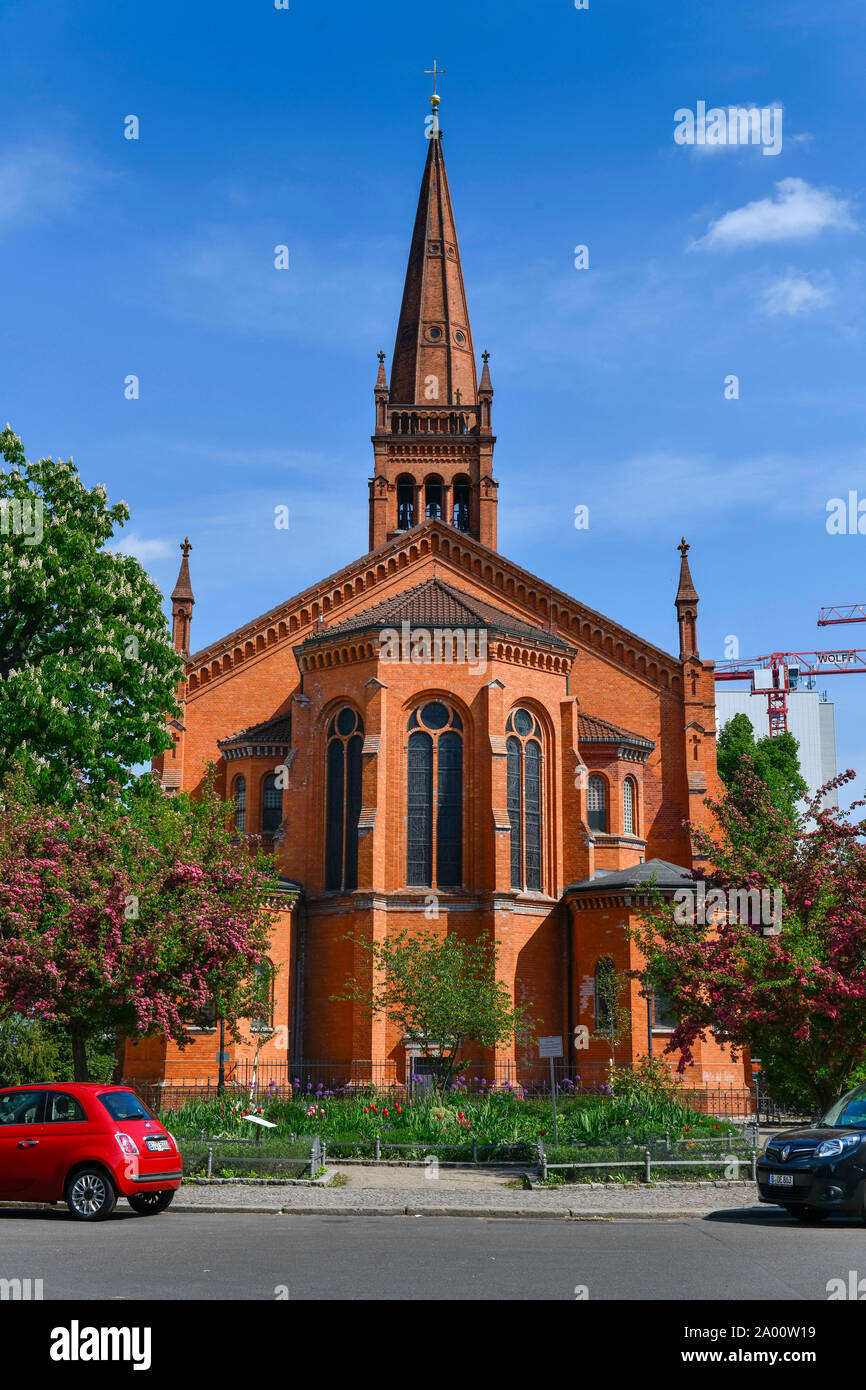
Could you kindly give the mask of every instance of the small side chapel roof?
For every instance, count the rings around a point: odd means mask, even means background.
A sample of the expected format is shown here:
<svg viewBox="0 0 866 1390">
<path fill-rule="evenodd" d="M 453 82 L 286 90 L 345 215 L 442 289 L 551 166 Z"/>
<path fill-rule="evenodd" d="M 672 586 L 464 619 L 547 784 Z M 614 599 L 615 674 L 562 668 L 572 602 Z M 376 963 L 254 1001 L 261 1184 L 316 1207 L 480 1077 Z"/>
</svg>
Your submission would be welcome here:
<svg viewBox="0 0 866 1390">
<path fill-rule="evenodd" d="M 591 877 L 569 885 L 564 889 L 565 894 L 584 893 L 595 895 L 620 892 L 649 887 L 653 880 L 661 891 L 696 887 L 696 881 L 692 870 L 658 858 L 653 858 L 643 863 L 639 863 L 620 870 L 598 871 Z"/>
<path fill-rule="evenodd" d="M 256 724 L 218 741 L 218 745 L 221 749 L 242 744 L 264 744 L 290 747 L 291 739 L 291 715 L 279 715 L 266 721 Z"/>
<path fill-rule="evenodd" d="M 335 636 L 365 631 L 374 628 L 399 628 L 404 621 L 412 628 L 475 628 L 480 627 L 571 651 L 570 645 L 557 634 L 542 627 L 528 624 L 476 597 L 460 591 L 438 578 L 433 578 L 391 597 L 368 609 L 332 626 L 323 626 L 300 645 L 304 648 Z"/>
<path fill-rule="evenodd" d="M 651 751 L 655 746 L 654 742 L 644 736 L 625 729 L 599 717 L 586 714 L 581 711 L 578 714 L 578 734 L 580 742 L 628 743 Z"/>
</svg>

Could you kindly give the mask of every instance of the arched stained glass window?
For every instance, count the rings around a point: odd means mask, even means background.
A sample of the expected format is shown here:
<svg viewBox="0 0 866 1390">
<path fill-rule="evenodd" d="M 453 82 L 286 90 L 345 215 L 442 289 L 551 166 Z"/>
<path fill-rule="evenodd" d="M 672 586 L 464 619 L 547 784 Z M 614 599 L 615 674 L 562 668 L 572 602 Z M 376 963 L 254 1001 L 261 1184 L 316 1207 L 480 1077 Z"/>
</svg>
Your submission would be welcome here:
<svg viewBox="0 0 866 1390">
<path fill-rule="evenodd" d="M 522 819 L 523 801 L 521 767 L 522 747 L 518 738 L 512 736 L 507 739 L 507 807 L 511 828 L 511 887 L 523 889 Z"/>
<path fill-rule="evenodd" d="M 263 791 L 262 830 L 264 834 L 272 834 L 279 829 L 283 816 L 283 793 L 276 774 L 270 773 L 263 780 Z"/>
<path fill-rule="evenodd" d="M 594 974 L 594 1023 L 596 1032 L 610 1031 L 615 1025 L 617 1002 L 617 983 L 615 962 L 611 956 L 604 956 L 597 961 Z"/>
<path fill-rule="evenodd" d="M 275 968 L 271 959 L 265 958 L 254 967 L 254 990 L 257 1012 L 250 1019 L 251 1032 L 269 1032 L 273 1029 Z"/>
<path fill-rule="evenodd" d="M 246 778 L 241 775 L 234 779 L 233 788 L 233 796 L 235 803 L 235 829 L 242 832 L 245 830 L 246 810 Z"/>
<path fill-rule="evenodd" d="M 541 746 L 534 738 L 526 742 L 524 753 L 525 777 L 525 849 L 526 887 L 530 890 L 540 891 L 542 886 L 541 867 Z"/>
<path fill-rule="evenodd" d="M 637 835 L 636 796 L 636 786 L 633 778 L 627 776 L 623 785 L 623 829 L 626 834 Z"/>
<path fill-rule="evenodd" d="M 542 755 L 541 730 L 538 720 L 527 710 L 519 708 L 510 715 L 506 726 L 507 782 L 507 806 L 511 829 L 511 886 L 519 890 L 542 891 Z"/>
<path fill-rule="evenodd" d="M 608 829 L 606 785 L 604 778 L 598 775 L 591 775 L 588 782 L 587 799 L 588 823 L 591 830 L 606 833 Z"/>
<path fill-rule="evenodd" d="M 345 705 L 330 722 L 328 732 L 326 776 L 326 887 L 328 891 L 352 891 L 357 887 L 358 871 L 358 824 L 361 808 L 361 785 L 363 734 L 363 722 L 354 710 Z"/>
<path fill-rule="evenodd" d="M 407 882 L 410 886 L 457 887 L 462 884 L 463 814 L 463 751 L 462 722 L 456 712 L 441 701 L 430 701 L 410 715 L 407 764 Z"/>
</svg>

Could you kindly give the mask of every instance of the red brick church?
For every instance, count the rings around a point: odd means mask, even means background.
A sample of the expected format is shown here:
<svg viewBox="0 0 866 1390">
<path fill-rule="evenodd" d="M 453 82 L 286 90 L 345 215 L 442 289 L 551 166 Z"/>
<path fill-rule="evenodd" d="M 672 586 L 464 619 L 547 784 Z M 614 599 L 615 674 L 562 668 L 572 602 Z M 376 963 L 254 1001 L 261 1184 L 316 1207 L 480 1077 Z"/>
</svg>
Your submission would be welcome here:
<svg viewBox="0 0 866 1390">
<path fill-rule="evenodd" d="M 187 659 L 182 721 L 173 725 L 174 747 L 158 764 L 165 787 L 196 790 L 210 761 L 218 763 L 223 793 L 234 800 L 237 832 L 262 836 L 273 852 L 281 884 L 271 953 L 276 973 L 269 1040 L 260 1048 L 261 1081 L 313 1075 L 336 1085 L 376 1063 L 375 1076 L 403 1080 L 415 1063 L 397 1029 L 331 997 L 362 964 L 347 932 L 378 940 L 403 929 L 490 935 L 499 944 L 501 976 L 546 1034 L 564 1037 L 566 1074 L 599 1081 L 610 1049 L 594 1038 L 599 970 L 610 957 L 622 971 L 638 963 L 623 931 L 651 878 L 672 893 L 693 861 L 684 819 L 705 817 L 704 796 L 717 793 L 713 665 L 698 655 L 696 595 L 683 543 L 676 596 L 678 654 L 663 651 L 503 556 L 497 546 L 498 485 L 494 472 L 493 389 L 487 351 L 479 376 L 435 100 L 390 373 L 378 354 L 368 552 L 206 648 L 190 653 L 193 599 L 186 545 L 172 602 L 174 644 Z M 215 1080 L 219 1036 L 205 1027 L 185 1051 L 156 1038 L 125 1045 L 122 1074 L 131 1082 Z M 632 1033 L 617 1049 L 618 1062 L 663 1052 L 667 1037 L 665 1011 L 642 996 L 636 982 L 631 986 Z M 743 1084 L 743 1067 L 712 1041 L 699 1046 L 692 1080 L 709 1085 Z M 491 1079 L 520 1080 L 538 1066 L 536 1045 L 516 1045 L 479 1060 Z M 248 1043 L 229 1045 L 227 1077 L 246 1075 L 257 1044 L 255 1023 Z M 569 1047 L 580 1024 L 590 1036 L 581 1052 Z"/>
</svg>

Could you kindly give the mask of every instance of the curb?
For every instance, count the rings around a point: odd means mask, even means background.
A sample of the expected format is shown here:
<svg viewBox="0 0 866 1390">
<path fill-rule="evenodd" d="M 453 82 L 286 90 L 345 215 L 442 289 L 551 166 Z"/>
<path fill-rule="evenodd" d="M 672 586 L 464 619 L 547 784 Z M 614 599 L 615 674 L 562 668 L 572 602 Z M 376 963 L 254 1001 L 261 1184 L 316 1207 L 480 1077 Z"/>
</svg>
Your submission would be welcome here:
<svg viewBox="0 0 866 1390">
<path fill-rule="evenodd" d="M 314 1179 L 310 1179 L 275 1177 L 271 1178 L 249 1177 L 226 1178 L 193 1176 L 184 1178 L 182 1186 L 211 1187 L 272 1187 L 277 1186 L 314 1188 L 312 1187 L 327 1187 L 336 1174 L 336 1169 L 327 1168 L 321 1176 Z"/>
<path fill-rule="evenodd" d="M 718 1216 L 733 1217 L 783 1215 L 782 1210 L 753 1207 L 698 1210 L 677 1208 L 641 1211 L 563 1208 L 559 1209 L 524 1207 L 515 1208 L 391 1206 L 366 1207 L 349 1205 L 331 1206 L 291 1206 L 276 1207 L 175 1205 L 172 1210 L 177 1213 L 235 1214 L 242 1215 L 254 1214 L 312 1216 L 432 1217 L 488 1219 L 546 1219 L 580 1221 L 642 1221 L 703 1220 Z"/>
</svg>

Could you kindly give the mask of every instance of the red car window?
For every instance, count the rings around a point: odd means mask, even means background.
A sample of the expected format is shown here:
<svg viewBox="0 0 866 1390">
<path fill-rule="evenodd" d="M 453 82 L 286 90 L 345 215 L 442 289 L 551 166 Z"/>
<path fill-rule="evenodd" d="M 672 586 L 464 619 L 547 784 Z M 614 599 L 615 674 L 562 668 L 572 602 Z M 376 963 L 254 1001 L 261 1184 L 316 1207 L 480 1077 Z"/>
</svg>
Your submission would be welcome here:
<svg viewBox="0 0 866 1390">
<path fill-rule="evenodd" d="M 155 1118 L 151 1111 L 130 1091 L 115 1091 L 100 1094 L 98 1098 L 113 1120 L 120 1122 L 136 1120 L 151 1120 Z"/>
<path fill-rule="evenodd" d="M 0 1125 L 17 1125 L 38 1123 L 41 1115 L 44 1091 L 12 1091 L 0 1094 Z"/>
<path fill-rule="evenodd" d="M 67 1093 L 57 1092 L 49 1092 L 46 1098 L 46 1106 L 44 1121 L 48 1123 L 86 1121 L 88 1117 L 83 1107 L 75 1097 Z"/>
</svg>

